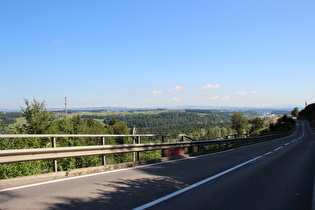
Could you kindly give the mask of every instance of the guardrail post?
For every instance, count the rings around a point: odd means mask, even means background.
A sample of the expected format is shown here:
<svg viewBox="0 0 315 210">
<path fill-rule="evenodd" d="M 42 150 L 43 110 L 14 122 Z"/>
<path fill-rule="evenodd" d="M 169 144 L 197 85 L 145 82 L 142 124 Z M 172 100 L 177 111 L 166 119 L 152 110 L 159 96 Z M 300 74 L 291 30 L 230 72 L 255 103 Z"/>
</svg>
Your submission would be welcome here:
<svg viewBox="0 0 315 210">
<path fill-rule="evenodd" d="M 105 167 L 106 163 L 106 159 L 105 155 L 102 155 L 102 163 Z M 105 136 L 101 137 L 102 141 L 102 145 L 105 146 L 105 137 L 103 137 Z"/>
<path fill-rule="evenodd" d="M 184 140 L 184 136 L 181 136 L 181 142 L 185 141 Z"/>
<path fill-rule="evenodd" d="M 194 146 L 190 146 L 189 148 L 188 146 L 188 153 L 191 154 L 189 153 L 194 153 Z M 186 137 L 188 137 L 184 135 L 183 138 L 184 139 Z M 189 139 L 190 141 L 192 140 L 190 139 Z"/>
<path fill-rule="evenodd" d="M 166 142 L 165 141 L 165 137 L 166 136 L 162 135 L 162 143 Z M 164 157 L 164 149 L 162 149 L 161 152 L 162 152 L 161 157 Z"/>
<path fill-rule="evenodd" d="M 54 172 L 57 172 L 58 171 L 57 166 L 57 159 L 53 159 L 53 168 Z M 56 148 L 56 138 L 54 137 L 52 137 L 52 147 L 55 148 Z"/>
<path fill-rule="evenodd" d="M 195 147 L 192 146 L 188 147 L 188 153 L 194 153 L 194 148 Z"/>
<path fill-rule="evenodd" d="M 137 161 L 136 160 L 136 152 L 133 152 L 133 162 Z M 136 140 L 134 139 L 137 137 L 132 137 L 133 142 L 132 143 L 132 144 L 136 144 Z"/>
<path fill-rule="evenodd" d="M 137 136 L 137 142 L 135 143 L 140 144 L 141 141 L 140 136 Z M 136 152 L 137 154 L 137 161 L 140 161 L 140 152 Z"/>
</svg>

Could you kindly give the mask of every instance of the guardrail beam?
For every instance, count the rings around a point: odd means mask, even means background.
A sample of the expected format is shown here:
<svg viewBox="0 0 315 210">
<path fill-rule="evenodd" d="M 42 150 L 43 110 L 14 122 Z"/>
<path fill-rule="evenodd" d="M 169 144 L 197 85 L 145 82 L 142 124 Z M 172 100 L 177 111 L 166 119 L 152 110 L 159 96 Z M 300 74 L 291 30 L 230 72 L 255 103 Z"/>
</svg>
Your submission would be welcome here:
<svg viewBox="0 0 315 210">
<path fill-rule="evenodd" d="M 104 166 L 106 163 L 105 155 L 108 154 L 122 153 L 135 152 L 137 160 L 140 160 L 140 152 L 144 151 L 159 150 L 179 148 L 188 148 L 189 152 L 193 152 L 193 147 L 198 147 L 198 151 L 203 150 L 205 145 L 224 145 L 229 146 L 229 144 L 246 143 L 250 142 L 253 143 L 286 136 L 292 134 L 294 130 L 292 132 L 270 135 L 266 135 L 261 137 L 243 138 L 212 140 L 203 140 L 195 141 L 183 134 L 173 135 L 172 134 L 162 135 L 145 134 L 139 135 L 94 135 L 90 134 L 80 135 L 55 135 L 51 134 L 37 135 L 0 135 L 0 138 L 18 138 L 41 137 L 47 137 L 52 139 L 52 148 L 27 149 L 7 150 L 0 150 L 0 164 L 27 161 L 52 159 L 55 173 L 57 170 L 57 159 L 63 158 L 74 157 L 98 155 L 102 155 Z M 102 145 L 98 146 L 65 147 L 56 147 L 56 137 L 101 137 Z M 131 137 L 135 138 L 135 144 L 111 145 L 105 145 L 105 137 Z M 141 137 L 162 137 L 162 143 L 153 143 L 141 144 Z M 165 142 L 165 137 L 181 137 L 180 142 Z M 192 140 L 190 141 L 181 141 L 185 138 Z"/>
</svg>

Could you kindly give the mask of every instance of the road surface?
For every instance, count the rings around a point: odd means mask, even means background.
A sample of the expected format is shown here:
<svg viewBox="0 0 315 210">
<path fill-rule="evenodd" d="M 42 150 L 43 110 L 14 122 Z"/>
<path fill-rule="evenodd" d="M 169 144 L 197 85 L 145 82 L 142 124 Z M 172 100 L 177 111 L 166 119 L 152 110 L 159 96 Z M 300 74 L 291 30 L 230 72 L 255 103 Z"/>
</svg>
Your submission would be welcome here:
<svg viewBox="0 0 315 210">
<path fill-rule="evenodd" d="M 143 166 L 64 179 L 15 188 L 0 190 L 0 209 L 147 209 L 263 209 L 312 209 L 314 175 L 315 169 L 315 135 L 311 130 L 307 122 L 299 121 L 296 130 L 291 136 L 271 141 L 243 147 L 213 154 Z"/>
</svg>

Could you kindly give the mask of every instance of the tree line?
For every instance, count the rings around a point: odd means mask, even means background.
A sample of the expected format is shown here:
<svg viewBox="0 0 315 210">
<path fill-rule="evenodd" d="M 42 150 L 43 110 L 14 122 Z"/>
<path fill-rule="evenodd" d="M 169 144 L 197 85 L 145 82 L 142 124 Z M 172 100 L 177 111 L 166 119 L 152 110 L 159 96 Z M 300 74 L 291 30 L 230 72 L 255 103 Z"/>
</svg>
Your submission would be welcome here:
<svg viewBox="0 0 315 210">
<path fill-rule="evenodd" d="M 16 119 L 17 118 L 23 117 L 21 116 L 23 115 L 19 112 L 6 112 L 0 111 L 0 131 L 4 131 L 4 128 L 10 125 L 11 124 L 13 124 L 17 122 Z"/>
<path fill-rule="evenodd" d="M 150 133 L 153 134 L 177 134 L 184 133 L 194 139 L 199 140 L 210 139 L 215 137 L 219 137 L 223 138 L 227 135 L 236 134 L 239 136 L 250 133 L 258 134 L 273 131 L 281 131 L 290 129 L 294 126 L 292 118 L 286 115 L 278 119 L 276 123 L 268 123 L 267 121 L 255 116 L 255 112 L 226 112 L 207 110 L 172 110 L 167 110 L 153 114 L 151 113 L 132 113 L 123 115 L 115 114 L 103 116 L 95 115 L 82 115 L 76 114 L 69 117 L 64 116 L 58 119 L 55 113 L 47 111 L 45 102 L 39 102 L 35 100 L 30 101 L 25 98 L 25 108 L 21 108 L 21 113 L 16 114 L 10 113 L 6 116 L 25 117 L 26 123 L 15 127 L 12 133 L 19 134 L 130 134 L 133 127 L 137 127 L 137 133 L 142 134 Z M 9 178 L 13 177 L 52 172 L 52 161 L 48 160 L 41 161 L 32 161 L 0 165 L 0 178 Z M 0 139 L 0 150 L 11 149 L 46 148 L 52 148 L 51 138 L 14 138 L 12 139 Z M 89 156 L 85 157 L 66 158 L 58 160 L 58 171 L 65 171 L 76 168 L 82 168 L 102 165 L 102 160 L 101 156 Z M 101 145 L 100 139 L 90 138 L 76 138 L 64 137 L 57 140 L 57 147 L 69 147 L 78 146 Z M 132 154 L 118 154 L 106 155 L 107 163 L 110 164 L 132 161 Z M 115 138 L 106 138 L 106 144 L 117 144 L 132 143 L 132 138 Z M 160 151 L 146 152 L 144 156 L 147 159 L 153 159 L 160 155 Z M 4 133 L 6 131 L 4 121 L 5 118 L 1 115 L 2 128 L 0 132 Z"/>
<path fill-rule="evenodd" d="M 22 116 L 26 119 L 26 123 L 16 127 L 14 133 L 17 134 L 129 134 L 129 129 L 125 123 L 121 121 L 118 121 L 109 125 L 104 124 L 91 118 L 84 121 L 80 115 L 76 115 L 71 118 L 64 117 L 60 119 L 56 119 L 55 114 L 46 110 L 45 103 L 43 102 L 25 100 L 26 108 L 22 108 Z M 52 172 L 52 160 L 41 160 L 39 161 L 33 161 L 5 164 L 0 164 L 0 179 L 7 178 Z M 42 148 L 52 148 L 52 143 L 50 138 L 12 138 L 10 139 L 0 139 L 0 150 L 15 149 Z M 88 156 L 84 157 L 66 158 L 58 160 L 58 171 L 65 171 L 76 168 L 81 168 L 102 165 L 102 158 L 99 156 Z M 100 138 L 78 138 L 65 137 L 57 139 L 57 147 L 87 146 L 92 145 L 100 145 L 101 143 Z M 107 157 L 109 164 L 131 161 L 132 159 L 131 155 L 125 154 L 114 154 Z M 110 138 L 106 139 L 108 144 L 117 144 L 132 143 L 132 139 Z"/>
</svg>

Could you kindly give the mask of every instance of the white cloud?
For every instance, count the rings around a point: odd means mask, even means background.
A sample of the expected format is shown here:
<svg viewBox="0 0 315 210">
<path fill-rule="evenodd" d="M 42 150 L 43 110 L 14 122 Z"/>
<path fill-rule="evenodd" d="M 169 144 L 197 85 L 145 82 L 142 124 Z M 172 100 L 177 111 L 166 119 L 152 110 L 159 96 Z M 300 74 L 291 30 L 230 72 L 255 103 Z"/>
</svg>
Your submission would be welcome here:
<svg viewBox="0 0 315 210">
<path fill-rule="evenodd" d="M 230 99 L 230 97 L 229 96 L 225 96 L 220 100 L 225 101 L 226 101 Z"/>
<path fill-rule="evenodd" d="M 243 96 L 247 96 L 247 93 L 245 92 L 240 91 L 236 93 L 236 95 Z"/>
<path fill-rule="evenodd" d="M 213 96 L 209 99 L 212 100 L 219 100 L 221 98 L 218 96 Z"/>
<path fill-rule="evenodd" d="M 177 97 L 173 98 L 173 101 L 180 101 L 180 98 L 175 98 Z"/>
<path fill-rule="evenodd" d="M 153 92 L 152 90 L 152 94 L 155 94 L 153 95 L 158 94 L 162 93 L 162 90 L 154 90 Z"/>
<path fill-rule="evenodd" d="M 174 88 L 169 90 L 168 92 L 178 92 L 182 91 L 182 86 L 177 86 Z"/>
<path fill-rule="evenodd" d="M 202 89 L 216 89 L 222 87 L 218 84 L 214 84 L 216 85 L 211 84 L 207 84 L 207 85 L 202 87 Z"/>
</svg>

